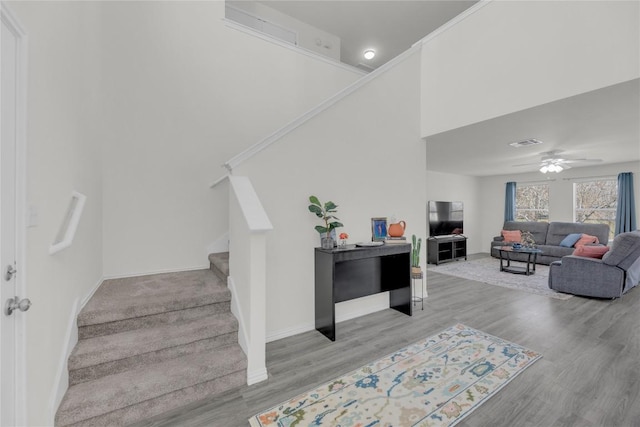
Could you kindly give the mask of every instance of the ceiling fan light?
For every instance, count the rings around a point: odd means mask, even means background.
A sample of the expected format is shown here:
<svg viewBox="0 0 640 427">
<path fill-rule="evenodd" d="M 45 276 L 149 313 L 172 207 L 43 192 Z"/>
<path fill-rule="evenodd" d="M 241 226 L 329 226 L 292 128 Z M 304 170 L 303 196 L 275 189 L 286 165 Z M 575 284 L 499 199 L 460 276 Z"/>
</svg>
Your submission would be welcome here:
<svg viewBox="0 0 640 427">
<path fill-rule="evenodd" d="M 540 168 L 540 172 L 544 173 L 551 172 L 559 173 L 560 172 L 564 169 L 563 167 L 556 163 L 551 163 L 549 164 L 544 165 Z"/>
</svg>

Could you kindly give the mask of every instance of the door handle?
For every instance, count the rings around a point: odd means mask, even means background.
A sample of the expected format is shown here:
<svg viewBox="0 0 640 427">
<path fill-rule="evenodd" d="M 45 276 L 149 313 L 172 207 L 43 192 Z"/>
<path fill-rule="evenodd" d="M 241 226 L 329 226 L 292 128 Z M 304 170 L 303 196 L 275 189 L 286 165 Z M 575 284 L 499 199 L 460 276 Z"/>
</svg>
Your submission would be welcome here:
<svg viewBox="0 0 640 427">
<path fill-rule="evenodd" d="M 21 299 L 17 296 L 13 297 L 15 298 L 11 298 L 6 301 L 4 313 L 9 316 L 16 310 L 19 310 L 23 312 L 28 311 L 32 303 L 29 299 L 25 298 L 26 299 Z"/>
</svg>

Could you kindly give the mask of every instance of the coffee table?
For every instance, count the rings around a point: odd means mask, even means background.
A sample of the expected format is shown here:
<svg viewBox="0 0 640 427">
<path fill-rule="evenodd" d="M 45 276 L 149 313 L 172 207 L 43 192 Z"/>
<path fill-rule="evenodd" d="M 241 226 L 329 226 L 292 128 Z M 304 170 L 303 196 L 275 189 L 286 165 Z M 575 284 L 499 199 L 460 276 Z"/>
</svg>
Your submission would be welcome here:
<svg viewBox="0 0 640 427">
<path fill-rule="evenodd" d="M 535 248 L 528 248 L 524 247 L 518 248 L 514 248 L 511 246 L 496 246 L 495 249 L 499 250 L 500 262 L 500 271 L 516 274 L 533 275 L 535 272 L 537 255 L 542 253 L 542 250 Z M 527 254 L 526 267 L 516 266 L 511 266 L 511 261 L 510 253 L 523 253 Z M 506 265 L 504 265 L 504 261 L 506 261 Z"/>
</svg>

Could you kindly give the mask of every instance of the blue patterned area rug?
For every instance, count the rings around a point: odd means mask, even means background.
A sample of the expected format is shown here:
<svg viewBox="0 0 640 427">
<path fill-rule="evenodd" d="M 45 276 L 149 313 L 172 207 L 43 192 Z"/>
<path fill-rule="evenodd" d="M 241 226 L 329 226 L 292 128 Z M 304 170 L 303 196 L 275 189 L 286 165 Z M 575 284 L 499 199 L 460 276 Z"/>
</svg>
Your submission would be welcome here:
<svg viewBox="0 0 640 427">
<path fill-rule="evenodd" d="M 463 325 L 458 324 L 435 335 L 404 348 L 359 369 L 250 418 L 249 422 L 252 427 L 279 427 L 326 426 L 357 427 L 454 426 L 542 356 L 539 353 Z"/>
</svg>

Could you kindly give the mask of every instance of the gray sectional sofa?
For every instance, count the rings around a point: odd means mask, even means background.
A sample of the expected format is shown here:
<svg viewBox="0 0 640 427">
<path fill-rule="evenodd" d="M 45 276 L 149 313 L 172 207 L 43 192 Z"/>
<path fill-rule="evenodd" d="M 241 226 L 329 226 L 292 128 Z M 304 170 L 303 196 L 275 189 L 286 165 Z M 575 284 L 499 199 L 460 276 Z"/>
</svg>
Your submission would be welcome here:
<svg viewBox="0 0 640 427">
<path fill-rule="evenodd" d="M 560 246 L 560 242 L 568 235 L 574 233 L 582 233 L 596 236 L 601 244 L 607 244 L 609 237 L 609 226 L 604 224 L 593 224 L 562 222 L 532 222 L 506 221 L 503 226 L 503 230 L 514 230 L 527 231 L 531 233 L 536 243 L 536 247 L 542 250 L 542 254 L 538 254 L 536 263 L 548 265 L 555 261 L 559 260 L 564 256 L 571 255 L 575 249 Z M 500 246 L 503 242 L 502 236 L 493 237 L 491 244 L 490 252 L 493 257 L 499 258 L 499 251 L 493 247 Z M 513 260 L 522 261 L 527 261 L 527 254 L 511 253 L 509 257 Z"/>
<path fill-rule="evenodd" d="M 566 256 L 562 260 L 551 263 L 548 284 L 549 288 L 561 292 L 585 296 L 604 298 L 618 298 L 640 283 L 640 230 L 618 234 L 614 239 L 611 250 L 606 253 L 602 259 L 589 258 L 576 256 Z"/>
</svg>

